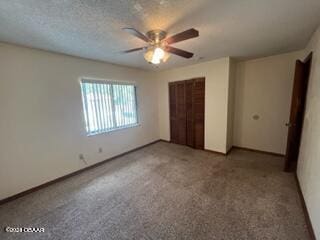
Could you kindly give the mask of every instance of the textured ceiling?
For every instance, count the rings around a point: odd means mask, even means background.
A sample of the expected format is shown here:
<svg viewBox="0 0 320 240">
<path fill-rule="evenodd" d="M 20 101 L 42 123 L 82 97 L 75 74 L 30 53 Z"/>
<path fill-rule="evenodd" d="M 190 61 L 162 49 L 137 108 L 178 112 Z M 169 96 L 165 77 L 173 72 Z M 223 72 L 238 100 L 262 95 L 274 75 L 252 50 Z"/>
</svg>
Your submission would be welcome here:
<svg viewBox="0 0 320 240">
<path fill-rule="evenodd" d="M 12 43 L 51 51 L 145 69 L 158 69 L 143 60 L 142 51 L 128 54 L 120 54 L 118 51 L 144 46 L 144 42 L 120 30 L 124 27 L 133 27 L 143 32 L 153 29 L 164 29 L 171 35 L 193 27 L 200 31 L 200 37 L 172 45 L 196 53 L 192 59 L 185 59 L 173 56 L 164 64 L 160 64 L 159 69 L 163 69 L 192 64 L 199 61 L 205 61 L 221 57 L 230 56 L 241 58 L 252 58 L 287 52 L 303 48 L 320 22 L 320 0 L 314 0 L 53 0 L 0 0 L 0 41 Z"/>
</svg>

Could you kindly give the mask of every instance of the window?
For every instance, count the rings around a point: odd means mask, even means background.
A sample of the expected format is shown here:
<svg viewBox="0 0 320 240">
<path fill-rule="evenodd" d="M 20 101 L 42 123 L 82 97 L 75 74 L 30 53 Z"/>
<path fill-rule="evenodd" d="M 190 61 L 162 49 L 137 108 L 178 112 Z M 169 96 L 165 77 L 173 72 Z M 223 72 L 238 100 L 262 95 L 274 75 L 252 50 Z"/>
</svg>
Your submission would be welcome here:
<svg viewBox="0 0 320 240">
<path fill-rule="evenodd" d="M 115 82 L 99 81 L 83 79 L 81 81 L 81 86 L 84 114 L 87 134 L 92 135 L 106 132 L 121 128 L 125 128 L 137 125 L 138 123 L 136 95 L 136 87 L 132 84 Z"/>
</svg>

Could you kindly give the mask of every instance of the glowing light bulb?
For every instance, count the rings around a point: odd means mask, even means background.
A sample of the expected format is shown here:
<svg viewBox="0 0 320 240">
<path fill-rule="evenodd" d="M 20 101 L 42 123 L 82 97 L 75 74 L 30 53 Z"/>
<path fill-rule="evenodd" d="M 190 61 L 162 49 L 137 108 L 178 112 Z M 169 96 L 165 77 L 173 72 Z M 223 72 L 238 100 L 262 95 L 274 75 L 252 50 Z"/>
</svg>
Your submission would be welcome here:
<svg viewBox="0 0 320 240">
<path fill-rule="evenodd" d="M 165 54 L 164 50 L 158 47 L 156 48 L 155 48 L 152 59 L 151 63 L 155 64 L 159 64 L 161 60 L 164 56 Z"/>
<path fill-rule="evenodd" d="M 164 50 L 158 47 L 157 47 L 154 52 L 154 57 L 159 58 L 157 59 L 162 59 L 164 56 Z"/>
<path fill-rule="evenodd" d="M 160 63 L 160 59 L 158 59 L 154 57 L 153 57 L 151 61 L 152 64 L 159 64 Z"/>
</svg>

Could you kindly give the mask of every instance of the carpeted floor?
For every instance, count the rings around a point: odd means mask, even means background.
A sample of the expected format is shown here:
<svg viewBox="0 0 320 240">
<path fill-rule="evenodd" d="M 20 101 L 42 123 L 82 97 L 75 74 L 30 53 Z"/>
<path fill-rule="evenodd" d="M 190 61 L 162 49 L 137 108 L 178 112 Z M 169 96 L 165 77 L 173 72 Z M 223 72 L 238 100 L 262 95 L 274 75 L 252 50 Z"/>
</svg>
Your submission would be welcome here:
<svg viewBox="0 0 320 240">
<path fill-rule="evenodd" d="M 62 239 L 66 240 L 95 239 L 205 239 L 232 239 L 236 240 L 247 239 L 278 239 L 282 240 L 309 239 L 309 238 L 293 174 L 282 173 L 283 158 L 239 150 L 233 150 L 227 157 L 172 144 L 160 142 L 111 161 L 103 165 L 1 206 L 0 207 L 0 222 L 2 229 L 6 226 L 45 227 L 45 233 L 10 233 L 0 232 L 0 239 Z"/>
</svg>

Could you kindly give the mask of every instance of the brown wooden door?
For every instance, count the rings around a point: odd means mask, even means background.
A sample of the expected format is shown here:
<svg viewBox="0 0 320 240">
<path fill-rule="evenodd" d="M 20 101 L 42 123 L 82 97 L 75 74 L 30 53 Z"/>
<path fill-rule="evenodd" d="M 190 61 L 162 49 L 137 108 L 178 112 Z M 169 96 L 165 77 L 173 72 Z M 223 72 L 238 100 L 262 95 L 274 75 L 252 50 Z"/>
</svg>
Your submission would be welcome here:
<svg viewBox="0 0 320 240">
<path fill-rule="evenodd" d="M 170 113 L 170 126 L 171 142 L 185 145 L 187 141 L 186 138 L 186 113 L 185 90 L 185 81 L 178 81 L 180 82 L 175 82 L 169 83 L 169 91 Z"/>
<path fill-rule="evenodd" d="M 191 147 L 195 147 L 194 130 L 194 109 L 193 104 L 194 96 L 193 98 L 194 81 L 192 80 L 187 80 L 186 83 L 186 121 L 187 127 L 186 125 L 187 135 L 187 145 Z"/>
<path fill-rule="evenodd" d="M 171 142 L 181 144 L 200 149 L 204 149 L 204 109 L 205 79 L 203 78 L 201 79 L 195 79 L 183 81 L 169 83 L 169 92 L 170 114 L 170 126 Z"/>
<path fill-rule="evenodd" d="M 205 110 L 205 81 L 204 77 L 199 79 L 195 79 L 194 81 L 193 90 L 193 105 L 194 123 L 193 128 L 194 126 L 194 147 L 198 149 L 204 149 L 204 120 L 205 114 L 204 116 Z"/>
<path fill-rule="evenodd" d="M 305 62 L 298 60 L 296 62 L 293 91 L 292 94 L 291 106 L 290 121 L 287 125 L 288 127 L 288 131 L 287 146 L 285 160 L 285 171 L 295 171 L 296 169 L 299 152 L 303 123 L 304 114 L 306 98 L 308 82 L 312 55 L 310 55 Z"/>
<path fill-rule="evenodd" d="M 176 94 L 177 88 L 175 83 L 169 83 L 169 94 L 170 120 L 170 128 L 171 142 L 174 143 L 178 143 L 178 129 L 177 131 L 178 126 L 177 107 L 177 99 L 176 101 L 177 96 Z"/>
<path fill-rule="evenodd" d="M 176 85 L 177 90 L 176 91 L 177 95 L 176 99 L 177 103 L 177 120 L 178 140 L 178 144 L 182 144 L 185 145 L 186 143 L 186 111 L 185 92 L 185 81 L 180 81 L 182 82 L 177 82 L 177 87 Z"/>
</svg>

